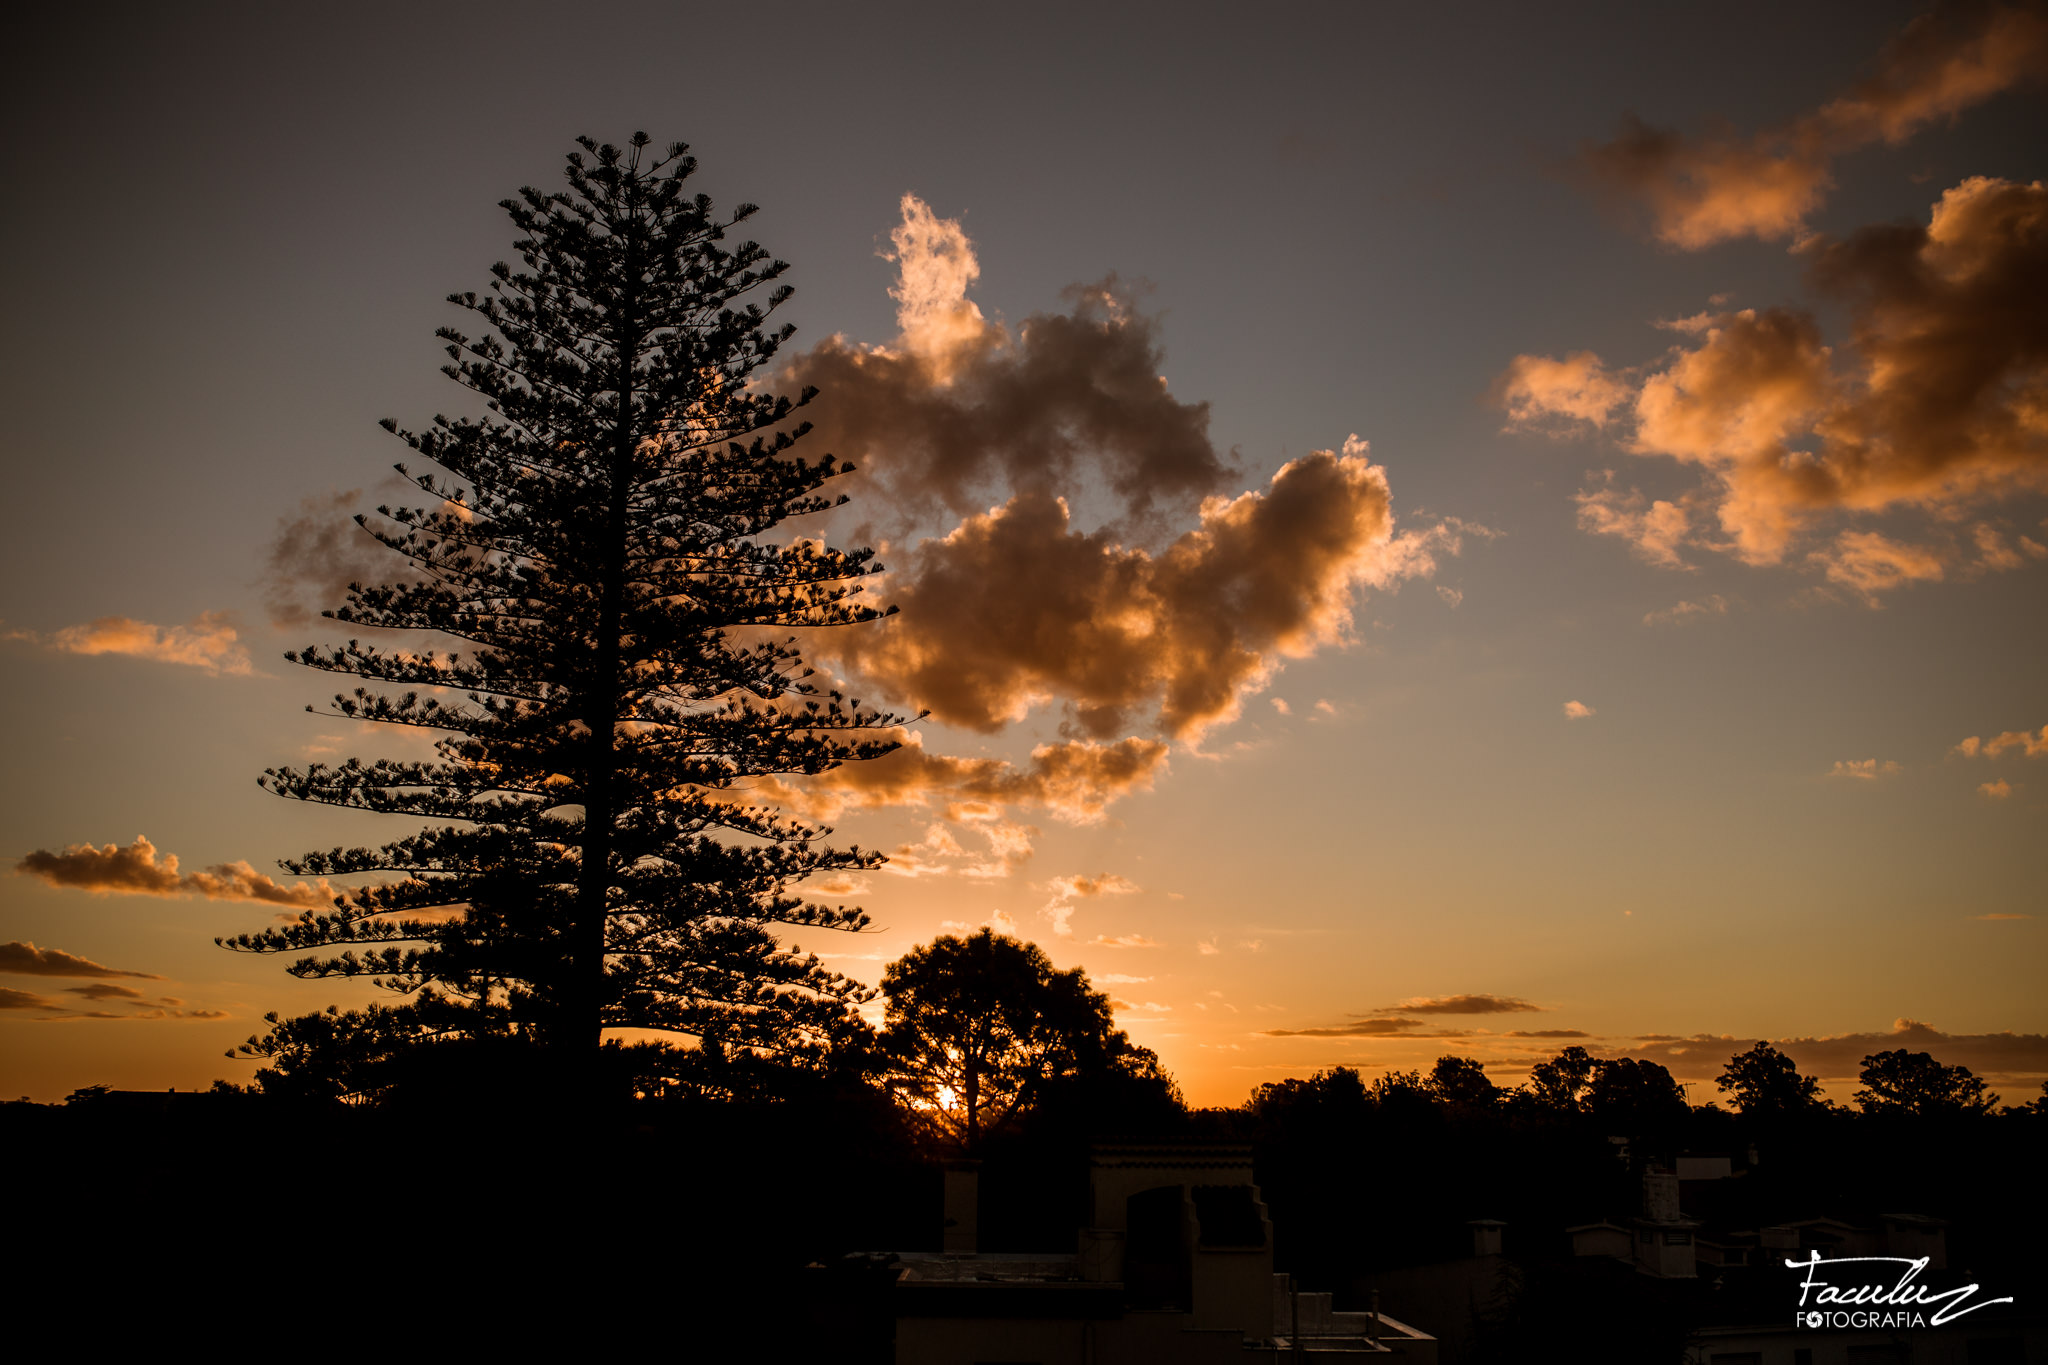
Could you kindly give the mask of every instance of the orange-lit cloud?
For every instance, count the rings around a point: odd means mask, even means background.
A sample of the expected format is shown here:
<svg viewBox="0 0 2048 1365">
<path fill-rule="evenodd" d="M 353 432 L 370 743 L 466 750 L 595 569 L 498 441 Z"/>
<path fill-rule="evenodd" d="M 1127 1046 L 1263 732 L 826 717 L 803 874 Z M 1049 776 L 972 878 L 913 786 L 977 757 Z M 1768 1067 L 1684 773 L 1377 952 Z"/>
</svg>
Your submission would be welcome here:
<svg viewBox="0 0 2048 1365">
<path fill-rule="evenodd" d="M 1434 572 L 1437 553 L 1457 554 L 1464 528 L 1449 522 L 1425 531 L 1395 534 L 1386 477 L 1354 436 L 1341 453 L 1321 451 L 1285 464 L 1263 491 L 1205 501 L 1199 523 L 1158 554 L 1122 544 L 1111 532 L 1073 530 L 1065 498 L 1025 493 L 902 556 L 882 591 L 903 610 L 884 624 L 840 634 L 826 646 L 842 665 L 893 698 L 966 728 L 992 732 L 1056 698 L 1093 737 L 1111 735 L 1148 710 L 1164 734 L 1187 739 L 1237 714 L 1243 696 L 1263 686 L 1285 659 L 1303 657 L 1345 638 L 1356 592 Z"/>
<path fill-rule="evenodd" d="M 286 886 L 255 870 L 246 862 L 218 864 L 193 873 L 180 873 L 178 856 L 167 854 L 159 861 L 156 849 L 146 837 L 140 836 L 128 847 L 72 845 L 57 853 L 38 849 L 17 862 L 15 873 L 33 876 L 54 886 L 99 892 L 167 896 L 194 895 L 210 899 L 247 901 L 306 908 L 325 908 L 338 894 L 324 879 L 315 886 L 302 882 Z"/>
<path fill-rule="evenodd" d="M 2018 751 L 2028 758 L 2048 757 L 2048 725 L 2044 725 L 2039 732 L 2015 731 L 2002 732 L 1987 740 L 1977 736 L 1967 737 L 1955 746 L 1954 752 L 1966 757 L 1996 758 L 2009 751 Z"/>
<path fill-rule="evenodd" d="M 33 1009 L 43 1009 L 56 1008 L 55 1003 L 31 992 L 0 986 L 0 1010 Z"/>
<path fill-rule="evenodd" d="M 1067 823 L 1089 824 L 1101 821 L 1109 804 L 1134 791 L 1149 790 L 1168 761 L 1166 742 L 1130 736 L 1112 743 L 1078 739 L 1035 747 L 1025 767 L 997 758 L 967 758 L 928 752 L 919 733 L 900 729 L 893 736 L 901 747 L 878 759 L 848 764 L 812 778 L 765 781 L 747 790 L 811 820 L 832 821 L 844 811 L 892 806 L 939 806 L 952 820 L 992 816 L 1009 804 L 1040 807 Z"/>
<path fill-rule="evenodd" d="M 1612 485 L 1612 471 L 1607 471 L 1600 482 L 1574 495 L 1579 507 L 1578 524 L 1587 533 L 1614 536 L 1626 541 L 1641 559 L 1661 567 L 1688 568 L 1677 551 L 1691 532 L 1690 514 L 1683 505 L 1664 500 L 1651 500 L 1635 489 L 1624 491 Z"/>
<path fill-rule="evenodd" d="M 1161 946 L 1158 941 L 1139 934 L 1127 934 L 1113 937 L 1100 936 L 1090 941 L 1092 946 L 1120 948 L 1153 948 Z"/>
<path fill-rule="evenodd" d="M 1636 374 L 1613 426 L 1625 449 L 1697 471 L 1699 483 L 1676 499 L 1656 500 L 1614 487 L 1611 474 L 1579 494 L 1582 525 L 1591 532 L 1621 536 L 1650 561 L 1677 567 L 1683 546 L 1728 553 L 1753 565 L 1801 562 L 1865 601 L 1903 585 L 2012 569 L 2048 556 L 2048 547 L 2024 535 L 2013 541 L 1989 521 L 1965 522 L 1968 509 L 2048 489 L 2048 307 L 2048 186 L 1974 177 L 1945 193 L 1925 226 L 1895 223 L 1818 245 L 1811 253 L 1813 278 L 1823 293 L 1848 303 L 1852 321 L 1850 343 L 1831 349 L 1812 315 L 1783 308 L 1710 314 L 1669 325 L 1685 339 L 1662 361 Z M 1526 356 L 1504 378 L 1501 399 L 1517 425 L 1589 422 L 1580 407 L 1520 380 Z M 1911 540 L 1853 524 L 1829 531 L 1821 522 L 1917 510 L 1926 519 Z M 1826 539 L 1796 556 L 1797 543 L 1818 530 Z"/>
<path fill-rule="evenodd" d="M 1063 938 L 1072 937 L 1071 918 L 1075 910 L 1075 900 L 1098 897 L 1135 894 L 1141 890 L 1140 886 L 1114 873 L 1096 876 L 1076 875 L 1054 878 L 1048 887 L 1053 895 L 1041 911 L 1052 922 L 1055 935 Z"/>
<path fill-rule="evenodd" d="M 1441 996 L 1414 997 L 1394 1005 L 1384 1007 L 1374 1013 L 1478 1015 L 1498 1013 L 1541 1012 L 1542 1007 L 1520 998 L 1500 996 L 1487 993 L 1472 993 Z"/>
<path fill-rule="evenodd" d="M 1006 491 L 1050 497 L 1098 478 L 1135 518 L 1179 510 L 1224 487 L 1233 471 L 1209 442 L 1207 404 L 1178 402 L 1167 390 L 1155 328 L 1115 280 L 1069 290 L 1070 312 L 1033 315 L 1013 331 L 964 297 L 980 268 L 958 222 L 938 218 L 914 195 L 903 196 L 901 224 L 893 233 L 899 337 L 888 346 L 864 347 L 837 336 L 788 362 L 778 382 L 787 387 L 816 386 L 822 393 L 804 412 L 815 428 L 805 443 L 851 461 L 906 519 L 941 508 L 959 517 L 983 510 Z"/>
<path fill-rule="evenodd" d="M 1569 700 L 1563 704 L 1562 710 L 1564 715 L 1569 719 L 1577 720 L 1591 717 L 1597 713 L 1596 708 L 1576 700 Z"/>
<path fill-rule="evenodd" d="M 1357 593 L 1433 574 L 1439 556 L 1459 553 L 1463 534 L 1492 534 L 1454 521 L 1397 533 L 1386 478 L 1361 439 L 1287 463 L 1263 489 L 1229 496 L 1238 473 L 1209 443 L 1207 406 L 1173 399 L 1163 379 L 1156 329 L 1115 282 L 1072 289 L 1068 313 L 1035 315 L 1013 330 L 965 297 L 980 270 L 965 231 L 910 195 L 892 239 L 898 336 L 886 346 L 862 346 L 837 336 L 788 362 L 777 384 L 817 386 L 808 443 L 854 462 L 881 495 L 856 504 L 896 508 L 901 534 L 943 512 L 953 529 L 941 537 L 886 547 L 892 572 L 874 588 L 902 611 L 888 622 L 821 641 L 820 656 L 881 694 L 963 727 L 992 733 L 1044 703 L 1064 707 L 1081 733 L 1100 741 L 1146 721 L 1171 738 L 1191 740 L 1237 711 L 1283 664 L 1344 640 Z"/>
<path fill-rule="evenodd" d="M 1979 793 L 1989 799 L 2002 801 L 2010 798 L 2015 789 L 2008 781 L 2002 779 L 1981 784 L 1976 788 Z"/>
<path fill-rule="evenodd" d="M 1033 855 L 1037 828 L 984 815 L 961 823 L 958 831 L 941 822 L 929 825 L 923 840 L 889 849 L 886 872 L 903 877 L 960 876 L 978 880 L 1002 879 L 1016 871 Z M 971 846 L 960 841 L 963 833 L 974 842 Z M 1003 931 L 1015 934 L 1014 924 Z"/>
<path fill-rule="evenodd" d="M 32 942 L 10 941 L 0 944 L 0 973 L 66 977 L 163 979 L 155 974 L 106 967 L 89 959 L 51 948 L 40 948 Z"/>
<path fill-rule="evenodd" d="M 232 613 L 209 611 L 184 626 L 160 626 L 124 617 L 103 617 L 82 625 L 68 626 L 52 632 L 9 631 L 6 638 L 31 642 L 56 651 L 89 656 L 112 654 L 200 668 L 212 674 L 249 675 L 253 669 L 246 649 L 240 642 Z"/>
<path fill-rule="evenodd" d="M 1583 151 L 1580 163 L 1596 182 L 1646 207 L 1659 240 L 1692 251 L 1733 238 L 1802 238 L 1807 219 L 1832 187 L 1829 166 L 1839 155 L 1880 142 L 1897 146 L 1930 122 L 1947 119 L 2016 85 L 2038 80 L 2048 71 L 2048 10 L 2035 0 L 2015 4 L 1947 3 L 1913 21 L 1882 53 L 1873 76 L 1814 112 L 1747 138 L 1723 128 L 1693 139 L 1627 118 L 1619 138 Z"/>
<path fill-rule="evenodd" d="M 1532 427 L 1557 418 L 1604 427 L 1616 411 L 1632 399 L 1634 387 L 1626 378 L 1610 374 L 1596 354 L 1581 351 L 1560 360 L 1531 355 L 1517 356 L 1497 383 L 1496 399 L 1506 408 L 1512 427 Z"/>
</svg>

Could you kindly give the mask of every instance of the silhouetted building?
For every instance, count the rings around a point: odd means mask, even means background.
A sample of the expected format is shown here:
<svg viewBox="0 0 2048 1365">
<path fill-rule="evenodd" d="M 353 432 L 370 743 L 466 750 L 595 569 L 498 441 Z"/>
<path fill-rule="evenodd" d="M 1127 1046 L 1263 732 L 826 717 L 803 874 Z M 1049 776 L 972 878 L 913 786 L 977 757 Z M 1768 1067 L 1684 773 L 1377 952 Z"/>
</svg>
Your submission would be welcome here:
<svg viewBox="0 0 2048 1365">
<path fill-rule="evenodd" d="M 899 1254 L 891 1294 L 899 1365 L 971 1365 L 992 1361 L 1061 1365 L 1239 1365 L 1367 1354 L 1435 1364 L 1435 1339 L 1387 1316 L 1333 1311 L 1328 1293 L 1294 1293 L 1288 1276 L 1274 1274 L 1272 1223 L 1252 1177 L 1252 1148 L 1234 1143 L 1166 1141 L 1098 1144 L 1090 1162 L 1090 1220 L 1072 1252 L 987 1254 L 972 1250 L 977 1172 L 966 1162 L 946 1171 L 947 1226 L 944 1252 Z"/>
</svg>

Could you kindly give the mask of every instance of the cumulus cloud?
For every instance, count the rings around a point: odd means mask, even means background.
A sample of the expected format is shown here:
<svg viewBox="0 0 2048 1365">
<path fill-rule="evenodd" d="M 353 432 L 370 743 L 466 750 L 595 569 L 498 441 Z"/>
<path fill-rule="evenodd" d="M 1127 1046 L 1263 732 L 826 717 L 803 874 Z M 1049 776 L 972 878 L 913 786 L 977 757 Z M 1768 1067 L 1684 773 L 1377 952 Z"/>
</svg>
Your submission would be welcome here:
<svg viewBox="0 0 2048 1365">
<path fill-rule="evenodd" d="M 51 948 L 40 948 L 31 942 L 8 941 L 0 945 L 0 973 L 65 977 L 163 979 L 155 974 L 106 967 L 89 959 Z"/>
<path fill-rule="evenodd" d="M 2007 752 L 2017 751 L 2029 758 L 2048 757 L 2048 725 L 2044 725 L 2039 732 L 2015 731 L 2002 732 L 1987 740 L 1977 736 L 1967 737 L 1956 745 L 1953 752 L 1966 757 L 1996 758 Z"/>
<path fill-rule="evenodd" d="M 857 505 L 893 508 L 888 576 L 874 587 L 902 611 L 887 622 L 821 642 L 821 655 L 863 686 L 961 727 L 991 733 L 1047 703 L 1065 708 L 1076 732 L 1101 741 L 1146 722 L 1170 738 L 1188 740 L 1237 714 L 1243 697 L 1262 687 L 1283 664 L 1344 640 L 1358 592 L 1433 574 L 1440 556 L 1458 553 L 1465 534 L 1492 534 L 1454 521 L 1396 531 L 1386 477 L 1358 438 L 1285 464 L 1262 489 L 1231 495 L 1239 474 L 1210 444 L 1206 405 L 1179 402 L 1166 389 L 1156 328 L 1115 281 L 1070 290 L 1068 312 L 1034 315 L 1014 330 L 965 297 L 980 268 L 964 230 L 908 195 L 892 239 L 898 336 L 886 346 L 862 346 L 838 336 L 788 361 L 777 384 L 817 386 L 809 443 L 855 462 L 876 492 Z M 949 533 L 908 541 L 943 512 Z"/>
<path fill-rule="evenodd" d="M 1822 293 L 1849 305 L 1849 344 L 1830 348 L 1812 314 L 1784 308 L 1707 314 L 1669 325 L 1685 339 L 1660 361 L 1631 373 L 1629 397 L 1612 427 L 1631 454 L 1667 459 L 1697 474 L 1698 484 L 1675 499 L 1656 501 L 1601 480 L 1579 494 L 1582 525 L 1591 532 L 1622 536 L 1650 561 L 1677 566 L 1682 546 L 1724 552 L 1753 565 L 1801 562 L 1865 601 L 1904 585 L 2014 568 L 2048 554 L 2025 536 L 2013 544 L 1989 521 L 1966 524 L 1969 508 L 2048 489 L 2048 308 L 2048 186 L 1978 177 L 1947 190 L 1924 226 L 1904 223 L 1869 228 L 1811 250 L 1812 279 Z M 1579 411 L 1511 378 L 1502 394 L 1513 421 L 1587 422 Z M 1820 524 L 1889 512 L 1926 514 L 1924 527 L 1909 541 L 1867 527 Z M 1816 531 L 1826 538 L 1801 556 L 1798 543 Z"/>
<path fill-rule="evenodd" d="M 1077 900 L 1097 897 L 1134 894 L 1142 890 L 1138 885 L 1119 875 L 1103 874 L 1098 876 L 1074 875 L 1054 878 L 1047 886 L 1053 895 L 1040 912 L 1052 921 L 1055 935 L 1064 938 L 1073 937 L 1071 922 Z"/>
<path fill-rule="evenodd" d="M 89 844 L 72 845 L 57 853 L 38 849 L 17 862 L 15 873 L 33 876 L 54 886 L 99 892 L 167 896 L 194 895 L 210 899 L 249 901 L 301 908 L 325 908 L 338 894 L 324 879 L 315 886 L 302 882 L 287 886 L 255 870 L 246 862 L 218 864 L 193 873 L 180 873 L 177 855 L 165 854 L 159 861 L 156 848 L 146 837 L 140 836 L 126 848 L 110 843 L 98 849 Z"/>
<path fill-rule="evenodd" d="M 1882 777 L 1894 776 L 1901 771 L 1900 765 L 1893 761 L 1880 761 L 1874 758 L 1858 760 L 1840 760 L 1835 762 L 1828 776 L 1838 778 L 1846 778 L 1864 781 L 1874 781 Z"/>
<path fill-rule="evenodd" d="M 2001 801 L 2010 798 L 2014 791 L 2013 786 L 2005 780 L 2001 779 L 1980 784 L 1977 789 L 1979 793 L 1989 799 Z"/>
<path fill-rule="evenodd" d="M 1285 659 L 1303 657 L 1345 638 L 1356 592 L 1434 572 L 1437 554 L 1456 554 L 1465 527 L 1449 522 L 1396 535 L 1385 473 L 1366 458 L 1366 444 L 1353 436 L 1342 453 L 1319 451 L 1282 466 L 1265 490 L 1204 502 L 1199 523 L 1158 554 L 1122 544 L 1112 532 L 1074 530 L 1065 498 L 1024 493 L 897 558 L 907 566 L 889 576 L 884 590 L 902 613 L 874 627 L 841 633 L 829 644 L 840 663 L 898 701 L 925 708 L 944 721 L 988 733 L 1021 718 L 1041 702 L 1059 699 L 1086 733 L 1104 738 L 1148 710 L 1165 734 L 1186 739 L 1237 715 L 1242 697 L 1262 687 Z"/>
<path fill-rule="evenodd" d="M 1068 290 L 1069 312 L 1034 314 L 1014 331 L 964 297 L 980 269 L 961 225 L 938 217 L 915 195 L 903 196 L 901 223 L 893 232 L 899 336 L 891 345 L 866 348 L 837 335 L 787 363 L 780 382 L 822 391 L 804 413 L 815 428 L 808 442 L 853 462 L 883 496 L 874 500 L 910 518 L 942 508 L 958 517 L 982 510 L 1004 490 L 1050 496 L 1095 475 L 1137 519 L 1189 505 L 1224 487 L 1233 471 L 1208 440 L 1208 404 L 1179 402 L 1167 391 L 1155 323 L 1134 308 L 1130 290 L 1114 279 Z"/>
<path fill-rule="evenodd" d="M 1610 374 L 1596 353 L 1581 351 L 1560 359 L 1528 355 L 1517 356 L 1497 382 L 1495 398 L 1507 411 L 1511 429 L 1535 427 L 1558 421 L 1605 426 L 1612 416 L 1633 397 L 1633 385 L 1624 377 Z M 1569 425 L 1552 429 L 1569 432 Z"/>
<path fill-rule="evenodd" d="M 112 654 L 199 668 L 213 674 L 249 675 L 253 669 L 246 649 L 238 640 L 238 632 L 232 612 L 208 612 L 183 625 L 161 626 L 124 617 L 111 616 L 45 633 L 19 630 L 8 632 L 6 638 L 26 641 L 60 652 L 90 656 Z"/>
<path fill-rule="evenodd" d="M 1597 714 L 1596 708 L 1576 700 L 1569 700 L 1562 705 L 1563 714 L 1569 719 L 1573 720 L 1587 718 Z"/>
<path fill-rule="evenodd" d="M 1583 150 L 1579 164 L 1596 183 L 1648 209 L 1655 236 L 1672 246 L 1691 251 L 1734 238 L 1799 239 L 1806 235 L 1805 222 L 1832 186 L 1830 167 L 1835 157 L 1879 142 L 1898 146 L 1930 122 L 1947 119 L 2014 86 L 2039 79 L 2048 69 L 2048 10 L 2035 0 L 2009 4 L 1945 3 L 1910 23 L 1880 56 L 1874 73 L 1845 94 L 1783 125 L 1746 137 L 1721 127 L 1694 138 L 1651 127 L 1630 115 L 1615 140 Z"/>
<path fill-rule="evenodd" d="M 1706 597 L 1699 601 L 1681 600 L 1670 608 L 1645 614 L 1643 621 L 1644 625 L 1672 624 L 1708 616 L 1726 615 L 1731 604 L 1723 595 L 1715 594 Z"/>
<path fill-rule="evenodd" d="M 1520 998 L 1500 996 L 1487 993 L 1470 993 L 1454 995 L 1414 997 L 1394 1005 L 1383 1007 L 1375 1013 L 1474 1015 L 1522 1012 L 1542 1012 L 1542 1007 Z"/>
</svg>

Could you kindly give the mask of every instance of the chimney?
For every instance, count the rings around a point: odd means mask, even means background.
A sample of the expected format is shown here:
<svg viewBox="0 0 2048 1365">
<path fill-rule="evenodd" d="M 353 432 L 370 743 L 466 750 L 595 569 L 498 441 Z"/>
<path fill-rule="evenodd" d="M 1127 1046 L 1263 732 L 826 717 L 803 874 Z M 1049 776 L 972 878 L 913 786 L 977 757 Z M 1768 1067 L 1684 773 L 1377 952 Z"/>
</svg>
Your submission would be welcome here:
<svg viewBox="0 0 2048 1365">
<path fill-rule="evenodd" d="M 944 1167 L 944 1221 L 942 1249 L 946 1254 L 972 1255 L 977 1251 L 978 1160 L 961 1159 L 945 1162 Z"/>
</svg>

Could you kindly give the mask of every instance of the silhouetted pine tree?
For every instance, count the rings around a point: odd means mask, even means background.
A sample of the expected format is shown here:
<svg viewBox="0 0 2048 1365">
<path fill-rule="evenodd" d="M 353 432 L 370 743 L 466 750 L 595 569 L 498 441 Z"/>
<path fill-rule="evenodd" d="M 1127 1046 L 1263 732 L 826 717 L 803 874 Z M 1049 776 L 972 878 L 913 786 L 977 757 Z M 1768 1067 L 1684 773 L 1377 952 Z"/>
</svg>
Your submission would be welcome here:
<svg viewBox="0 0 2048 1365">
<path fill-rule="evenodd" d="M 601 1028 L 637 1026 L 696 1035 L 724 1047 L 806 1054 L 850 1027 L 865 989 L 777 942 L 779 928 L 859 929 L 860 910 L 806 903 L 791 887 L 809 874 L 877 866 L 879 854 L 823 846 L 823 831 L 746 802 L 747 778 L 818 772 L 895 747 L 875 731 L 898 720 L 810 684 L 789 628 L 848 625 L 884 614 L 854 602 L 873 553 L 759 539 L 786 519 L 842 503 L 817 491 L 848 467 L 791 454 L 793 403 L 747 385 L 794 329 L 768 330 L 765 317 L 791 293 L 760 246 L 721 244 L 753 205 L 717 219 L 707 198 L 682 192 L 695 163 L 680 143 L 656 159 L 639 133 L 624 151 L 583 140 L 568 160 L 568 191 L 506 200 L 524 269 L 498 264 L 490 293 L 451 296 L 492 329 L 477 339 L 448 328 L 449 376 L 484 399 L 487 417 L 438 418 L 420 434 L 383 423 L 440 471 L 411 474 L 428 502 L 357 520 L 414 566 L 418 582 L 352 587 L 336 622 L 407 633 L 398 643 L 303 648 L 287 659 L 380 684 L 334 698 L 335 715 L 445 732 L 432 762 L 360 761 L 268 771 L 263 784 L 284 797 L 433 820 L 432 828 L 379 849 L 337 849 L 282 864 L 296 875 L 403 874 L 348 894 L 335 909 L 223 944 L 253 952 L 312 952 L 288 969 L 298 977 L 363 976 L 435 1004 L 416 1020 L 422 1034 L 514 1032 L 573 1055 L 598 1048 Z M 456 654 L 409 642 L 423 634 L 469 642 Z"/>
</svg>

